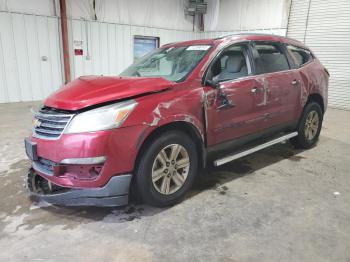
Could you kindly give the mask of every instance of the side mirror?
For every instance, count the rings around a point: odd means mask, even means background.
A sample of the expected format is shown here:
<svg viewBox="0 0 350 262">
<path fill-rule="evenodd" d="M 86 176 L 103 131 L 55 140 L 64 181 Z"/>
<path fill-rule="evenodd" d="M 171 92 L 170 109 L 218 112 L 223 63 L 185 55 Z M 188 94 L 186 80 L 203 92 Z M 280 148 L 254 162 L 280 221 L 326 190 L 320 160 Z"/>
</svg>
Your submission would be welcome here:
<svg viewBox="0 0 350 262">
<path fill-rule="evenodd" d="M 213 88 L 217 89 L 219 87 L 219 83 L 216 81 L 207 79 L 206 81 L 205 79 L 205 85 L 207 85 Z"/>
</svg>

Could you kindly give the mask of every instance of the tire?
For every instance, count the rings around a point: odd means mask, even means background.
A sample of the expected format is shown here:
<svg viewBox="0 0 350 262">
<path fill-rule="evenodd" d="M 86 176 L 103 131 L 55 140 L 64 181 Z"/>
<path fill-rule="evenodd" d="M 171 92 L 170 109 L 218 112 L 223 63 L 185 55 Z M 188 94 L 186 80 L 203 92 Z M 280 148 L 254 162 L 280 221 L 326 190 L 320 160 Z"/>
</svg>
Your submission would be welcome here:
<svg viewBox="0 0 350 262">
<path fill-rule="evenodd" d="M 315 145 L 319 137 L 322 125 L 323 117 L 323 113 L 321 108 L 319 104 L 315 102 L 309 102 L 305 107 L 302 115 L 299 122 L 297 130 L 298 132 L 298 136 L 291 139 L 291 143 L 297 148 L 308 149 Z"/>
<path fill-rule="evenodd" d="M 134 187 L 139 200 L 148 204 L 159 207 L 170 206 L 180 202 L 191 187 L 194 181 L 198 171 L 198 155 L 195 143 L 184 133 L 180 131 L 169 131 L 152 140 L 141 154 L 140 159 L 135 171 L 135 176 Z M 178 151 L 177 157 L 171 158 L 172 151 L 175 156 Z"/>
</svg>

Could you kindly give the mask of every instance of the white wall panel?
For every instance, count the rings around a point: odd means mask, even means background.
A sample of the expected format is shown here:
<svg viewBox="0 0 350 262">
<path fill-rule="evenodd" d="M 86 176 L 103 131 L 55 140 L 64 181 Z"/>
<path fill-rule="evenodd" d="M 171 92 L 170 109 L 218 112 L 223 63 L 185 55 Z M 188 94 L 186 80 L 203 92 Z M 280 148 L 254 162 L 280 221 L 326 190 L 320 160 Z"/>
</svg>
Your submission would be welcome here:
<svg viewBox="0 0 350 262">
<path fill-rule="evenodd" d="M 212 22 L 217 24 L 215 31 L 249 30 L 253 28 L 258 29 L 273 28 L 277 29 L 282 28 L 286 29 L 289 10 L 291 0 L 220 0 L 220 5 L 216 20 L 211 18 Z"/>
<path fill-rule="evenodd" d="M 316 55 L 330 72 L 329 94 L 329 106 L 332 107 L 350 110 L 350 88 L 349 84 L 350 80 L 350 15 L 350 1 L 347 0 L 343 1 L 331 0 L 327 1 L 319 0 L 293 0 L 291 10 L 288 29 L 288 36 L 304 42 L 314 51 Z"/>
<path fill-rule="evenodd" d="M 59 20 L 56 18 L 51 17 L 47 17 L 47 23 L 49 46 L 49 56 L 51 72 L 51 77 L 52 81 L 51 86 L 51 90 L 55 90 L 61 86 L 63 82 L 62 66 L 61 61 L 61 46 L 59 32 Z"/>
<path fill-rule="evenodd" d="M 2 36 L 0 33 L 0 103 L 8 101 L 7 81 L 6 73 L 5 68 L 4 55 L 2 43 Z M 1 22 L 1 17 L 0 20 Z"/>
<path fill-rule="evenodd" d="M 96 16 L 98 21 L 110 23 L 128 24 L 151 27 L 160 27 L 169 29 L 192 30 L 192 17 L 184 15 L 184 9 L 187 1 L 181 0 L 95 0 L 96 5 L 96 9 L 94 12 L 92 0 L 67 0 L 68 10 L 68 14 L 71 19 L 79 19 L 83 18 L 89 20 L 93 20 Z"/>
<path fill-rule="evenodd" d="M 21 92 L 20 98 L 24 100 L 27 99 L 29 100 L 32 99 L 32 87 L 30 71 L 28 60 L 28 50 L 26 38 L 26 34 L 14 34 L 14 48 L 16 51 L 17 60 L 20 61 L 17 65 L 18 69 L 18 75 L 22 76 L 18 79 Z M 12 18 L 13 26 L 13 31 L 16 32 L 20 31 L 23 28 L 25 28 L 25 21 L 23 16 L 15 16 Z M 26 61 L 26 63 L 22 63 L 21 61 Z M 26 87 L 28 88 L 21 88 Z"/>
<path fill-rule="evenodd" d="M 39 52 L 40 62 L 42 90 L 42 94 L 45 98 L 47 96 L 55 90 L 52 85 L 53 85 L 52 80 L 51 60 L 50 53 L 50 45 L 48 27 L 48 22 L 47 17 L 43 17 L 38 16 L 36 17 L 37 35 L 37 40 Z M 47 59 L 47 61 L 44 60 Z"/>
<path fill-rule="evenodd" d="M 34 14 L 38 15 L 51 16 L 55 15 L 55 0 L 0 0 L 0 11 L 6 11 L 19 13 Z"/>
<path fill-rule="evenodd" d="M 58 24 L 57 18 L 53 17 L 40 16 L 0 12 L 0 94 L 0 102 L 13 102 L 22 101 L 39 100 L 44 98 L 58 88 L 62 83 L 61 63 L 59 47 Z M 47 61 L 43 61 L 41 57 L 47 57 Z"/>
<path fill-rule="evenodd" d="M 24 33 L 26 37 L 26 41 L 28 49 L 27 57 L 27 61 L 29 68 L 29 73 L 31 81 L 30 83 L 31 89 L 31 96 L 32 100 L 38 100 L 42 99 L 44 95 L 43 92 L 43 88 L 41 78 L 41 66 L 39 50 L 39 46 L 37 34 L 38 34 L 36 23 L 36 16 L 24 16 L 25 23 L 25 27 L 26 31 L 22 33 Z M 27 88 L 27 86 L 23 86 L 22 88 Z"/>
<path fill-rule="evenodd" d="M 2 54 L 3 52 L 3 66 L 5 74 L 6 80 L 4 87 L 6 88 L 6 94 L 5 101 L 18 101 L 21 97 L 19 86 L 19 81 L 17 77 L 18 73 L 18 65 L 15 48 L 13 27 L 12 20 L 12 16 L 8 14 L 4 13 L 0 13 L 0 21 L 1 27 L 0 27 Z"/>
</svg>

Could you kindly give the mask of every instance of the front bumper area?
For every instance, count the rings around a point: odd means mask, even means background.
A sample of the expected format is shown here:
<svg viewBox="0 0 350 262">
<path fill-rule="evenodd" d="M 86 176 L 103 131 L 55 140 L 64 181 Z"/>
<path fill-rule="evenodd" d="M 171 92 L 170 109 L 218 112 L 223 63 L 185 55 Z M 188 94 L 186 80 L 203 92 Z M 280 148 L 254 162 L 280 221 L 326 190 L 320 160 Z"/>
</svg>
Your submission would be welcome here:
<svg viewBox="0 0 350 262">
<path fill-rule="evenodd" d="M 92 132 L 72 134 L 62 134 L 60 138 L 55 140 L 50 140 L 40 139 L 32 136 L 25 139 L 26 153 L 33 164 L 28 176 L 28 188 L 32 197 L 39 198 L 53 204 L 68 206 L 119 206 L 127 204 L 131 175 L 138 151 L 138 139 L 143 132 L 145 128 L 143 125 L 108 130 Z M 34 174 L 40 182 L 33 180 Z"/>
<path fill-rule="evenodd" d="M 39 139 L 32 136 L 26 139 L 26 143 L 31 150 L 27 150 L 28 157 L 32 162 L 33 167 L 39 175 L 59 186 L 73 188 L 99 188 L 104 186 L 113 176 L 132 173 L 138 151 L 137 142 L 145 127 L 143 126 L 131 126 L 133 127 L 122 128 L 93 132 L 70 134 L 63 134 L 58 140 L 51 140 Z M 105 157 L 105 162 L 97 164 L 66 163 L 66 160 L 80 160 L 95 159 L 99 157 Z M 89 172 L 91 168 L 97 168 L 95 176 Z"/>
<path fill-rule="evenodd" d="M 43 200 L 51 204 L 63 206 L 102 206 L 106 207 L 110 206 L 123 206 L 128 204 L 129 188 L 132 175 L 130 174 L 125 174 L 112 177 L 105 186 L 98 188 L 85 188 L 81 189 L 77 188 L 67 188 L 58 186 L 53 184 L 48 180 L 37 174 L 35 170 L 31 168 L 28 173 L 27 186 L 31 197 L 37 200 Z"/>
</svg>

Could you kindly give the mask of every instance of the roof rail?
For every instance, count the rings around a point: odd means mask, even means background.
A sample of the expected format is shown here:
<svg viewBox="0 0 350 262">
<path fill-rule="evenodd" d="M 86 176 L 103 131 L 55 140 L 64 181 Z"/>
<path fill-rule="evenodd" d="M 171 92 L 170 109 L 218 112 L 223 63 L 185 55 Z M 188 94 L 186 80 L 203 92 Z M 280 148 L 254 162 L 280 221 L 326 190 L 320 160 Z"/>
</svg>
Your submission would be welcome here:
<svg viewBox="0 0 350 262">
<path fill-rule="evenodd" d="M 267 36 L 271 36 L 287 38 L 287 37 L 279 35 L 264 33 L 257 33 L 249 32 L 245 33 L 243 32 L 241 33 L 237 33 L 226 35 L 219 37 L 213 39 L 216 40 L 217 40 L 229 37 L 244 35 L 256 35 Z"/>
</svg>

